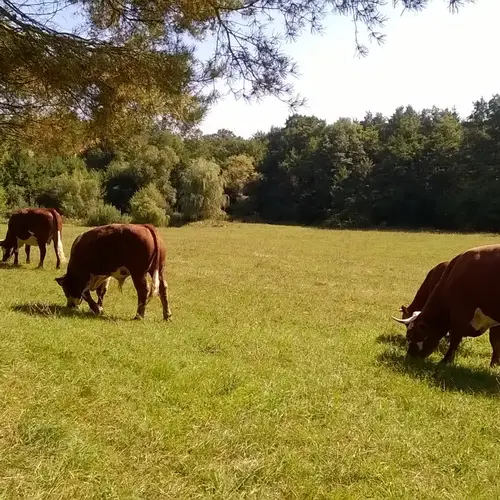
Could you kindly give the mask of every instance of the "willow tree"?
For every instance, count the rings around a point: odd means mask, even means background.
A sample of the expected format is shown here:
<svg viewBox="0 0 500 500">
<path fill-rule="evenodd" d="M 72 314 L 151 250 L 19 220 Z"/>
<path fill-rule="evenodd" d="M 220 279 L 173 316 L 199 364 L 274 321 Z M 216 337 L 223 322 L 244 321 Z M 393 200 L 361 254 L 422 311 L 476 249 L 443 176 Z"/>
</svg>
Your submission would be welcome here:
<svg viewBox="0 0 500 500">
<path fill-rule="evenodd" d="M 246 99 L 256 99 L 270 95 L 286 101 L 294 107 L 302 101 L 295 93 L 289 77 L 297 73 L 295 64 L 282 50 L 284 40 L 297 38 L 306 29 L 320 31 L 325 17 L 330 13 L 351 16 L 355 24 L 355 42 L 359 52 L 364 55 L 367 49 L 360 37 L 362 27 L 367 37 L 382 41 L 385 19 L 380 10 L 386 0 L 0 0 L 0 134 L 31 134 L 31 139 L 44 140 L 50 134 L 63 137 L 67 130 L 78 136 L 84 128 L 88 138 L 110 138 L 140 129 L 151 120 L 160 118 L 172 125 L 190 126 L 200 120 L 208 106 L 217 96 L 210 84 L 223 78 L 230 91 Z M 67 30 L 61 14 L 69 9 L 78 13 L 79 21 L 75 29 Z M 428 5 L 428 0 L 394 0 L 406 9 L 419 10 Z M 207 40 L 213 49 L 205 59 L 196 58 L 196 46 Z M 449 0 L 450 7 L 455 7 L 470 0 Z"/>
</svg>

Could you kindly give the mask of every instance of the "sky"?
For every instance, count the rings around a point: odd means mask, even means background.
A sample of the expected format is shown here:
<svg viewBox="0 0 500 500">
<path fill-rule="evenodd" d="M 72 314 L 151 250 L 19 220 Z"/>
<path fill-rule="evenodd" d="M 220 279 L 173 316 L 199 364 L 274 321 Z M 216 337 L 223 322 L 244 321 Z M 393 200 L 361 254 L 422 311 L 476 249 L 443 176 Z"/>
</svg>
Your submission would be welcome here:
<svg viewBox="0 0 500 500">
<path fill-rule="evenodd" d="M 364 58 L 355 57 L 354 32 L 352 22 L 346 17 L 331 16 L 326 21 L 323 35 L 303 34 L 299 40 L 286 46 L 286 51 L 299 65 L 300 77 L 293 80 L 296 91 L 308 99 L 307 105 L 299 110 L 300 114 L 314 115 L 330 123 L 341 117 L 362 119 L 367 111 L 380 112 L 390 116 L 398 106 L 411 105 L 418 110 L 434 106 L 454 108 L 464 118 L 472 111 L 473 102 L 483 97 L 487 100 L 500 91 L 500 68 L 496 61 L 500 38 L 498 23 L 500 16 L 500 0 L 476 0 L 476 4 L 464 5 L 457 14 L 450 13 L 445 0 L 433 0 L 425 10 L 418 13 L 406 12 L 401 17 L 401 8 L 385 10 L 389 18 L 383 31 L 386 35 L 386 42 L 381 47 L 374 43 L 368 44 L 369 54 Z M 204 133 L 213 133 L 222 128 L 228 129 L 243 137 L 249 137 L 257 131 L 267 131 L 273 126 L 283 126 L 290 112 L 287 105 L 272 97 L 250 104 L 229 96 L 212 107 L 200 127 Z"/>
</svg>

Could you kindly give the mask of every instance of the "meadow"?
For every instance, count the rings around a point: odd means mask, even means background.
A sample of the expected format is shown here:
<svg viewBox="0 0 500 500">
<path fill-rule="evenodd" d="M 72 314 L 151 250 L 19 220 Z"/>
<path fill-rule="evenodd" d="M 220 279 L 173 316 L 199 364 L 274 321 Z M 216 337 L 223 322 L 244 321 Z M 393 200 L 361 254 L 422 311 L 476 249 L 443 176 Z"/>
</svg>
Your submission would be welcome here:
<svg viewBox="0 0 500 500">
<path fill-rule="evenodd" d="M 133 284 L 127 280 L 121 293 L 113 280 L 105 301 L 105 318 L 93 318 L 85 304 L 73 315 L 65 311 L 62 291 L 53 279 L 64 272 L 55 270 L 54 250 L 49 248 L 44 270 L 36 270 L 38 250 L 33 248 L 31 265 L 25 265 L 24 249 L 20 254 L 21 268 L 0 267 L 0 498 L 13 499 L 190 499 L 201 498 L 234 499 L 498 498 L 500 474 L 499 371 L 489 369 L 491 350 L 487 336 L 464 341 L 454 365 L 438 370 L 439 352 L 424 361 L 405 363 L 404 327 L 391 320 L 401 304 L 408 304 L 431 266 L 475 245 L 498 242 L 498 236 L 490 234 L 459 235 L 422 233 L 329 230 L 252 224 L 227 224 L 219 226 L 196 225 L 161 230 L 167 249 L 167 275 L 173 319 L 164 323 L 158 297 L 149 302 L 144 322 L 132 321 L 137 304 Z M 74 237 L 85 228 L 64 226 L 63 239 L 67 257 Z"/>
</svg>

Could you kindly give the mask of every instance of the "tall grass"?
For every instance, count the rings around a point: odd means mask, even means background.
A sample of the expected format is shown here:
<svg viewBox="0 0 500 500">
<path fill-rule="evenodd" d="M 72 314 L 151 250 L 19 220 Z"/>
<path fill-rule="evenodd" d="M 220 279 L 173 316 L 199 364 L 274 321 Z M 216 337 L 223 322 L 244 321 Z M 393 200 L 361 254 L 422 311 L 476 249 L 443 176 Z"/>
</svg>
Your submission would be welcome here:
<svg viewBox="0 0 500 500">
<path fill-rule="evenodd" d="M 436 263 L 474 245 L 498 241 L 494 235 L 448 235 L 358 231 L 334 231 L 262 225 L 229 224 L 222 227 L 186 227 L 161 230 L 168 249 L 167 270 L 173 319 L 169 324 L 162 320 L 159 298 L 149 302 L 144 322 L 133 322 L 137 300 L 132 282 L 126 282 L 122 295 L 114 282 L 105 301 L 105 318 L 92 318 L 85 307 L 70 315 L 63 307 L 63 295 L 57 284 L 53 249 L 49 250 L 44 270 L 36 271 L 36 249 L 30 266 L 0 268 L 2 327 L 0 337 L 0 498 L 42 499 L 270 498 L 498 498 L 500 465 L 497 372 L 488 368 L 491 351 L 486 335 L 465 342 L 454 366 L 437 371 L 438 353 L 425 362 L 405 364 L 403 327 L 389 320 L 402 303 L 408 304 L 428 270 Z M 83 228 L 65 227 L 63 234 L 66 251 Z"/>
</svg>

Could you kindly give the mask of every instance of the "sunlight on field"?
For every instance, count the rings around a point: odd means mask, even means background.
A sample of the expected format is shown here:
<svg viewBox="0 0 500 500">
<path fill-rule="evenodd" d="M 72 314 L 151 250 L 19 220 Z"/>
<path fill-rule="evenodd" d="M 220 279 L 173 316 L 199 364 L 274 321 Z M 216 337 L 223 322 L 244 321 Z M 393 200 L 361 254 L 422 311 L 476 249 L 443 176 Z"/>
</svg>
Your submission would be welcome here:
<svg viewBox="0 0 500 500">
<path fill-rule="evenodd" d="M 122 295 L 113 281 L 104 304 L 106 317 L 94 319 L 83 305 L 77 314 L 67 315 L 62 292 L 53 279 L 64 272 L 56 271 L 53 249 L 49 249 L 44 270 L 36 270 L 38 251 L 33 249 L 31 266 L 24 265 L 24 251 L 20 252 L 21 268 L 0 267 L 0 309 L 2 316 L 0 376 L 0 497 L 9 498 L 339 498 L 497 498 L 500 467 L 497 372 L 488 368 L 491 352 L 487 335 L 464 342 L 454 366 L 436 372 L 437 353 L 426 362 L 404 365 L 404 329 L 389 318 L 410 301 L 430 267 L 469 247 L 499 241 L 496 235 L 444 235 L 420 233 L 321 230 L 278 226 L 230 224 L 222 227 L 195 226 L 162 230 L 167 249 L 167 271 L 173 320 L 164 323 L 158 297 L 149 303 L 144 322 L 133 322 L 137 301 L 132 282 L 126 281 Z M 67 257 L 74 237 L 84 229 L 66 226 L 62 233 Z"/>
</svg>

